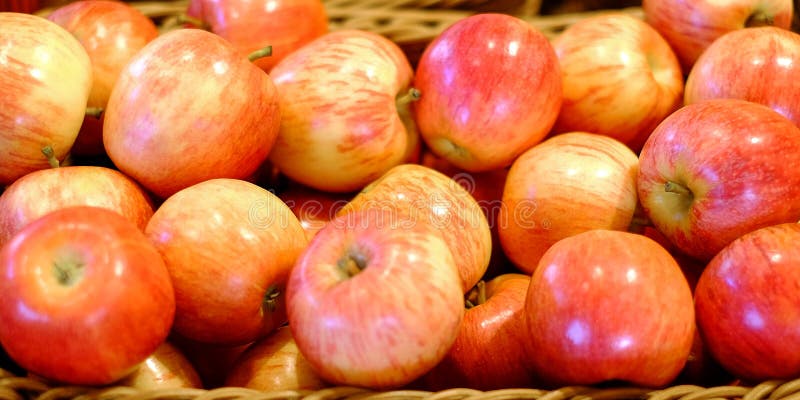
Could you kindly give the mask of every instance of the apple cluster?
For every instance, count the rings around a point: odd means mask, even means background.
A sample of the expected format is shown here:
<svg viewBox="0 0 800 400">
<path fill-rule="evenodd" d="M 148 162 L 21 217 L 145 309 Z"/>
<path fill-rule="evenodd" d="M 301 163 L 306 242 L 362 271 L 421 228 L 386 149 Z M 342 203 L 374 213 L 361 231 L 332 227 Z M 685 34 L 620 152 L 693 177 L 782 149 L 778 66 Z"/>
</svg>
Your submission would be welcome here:
<svg viewBox="0 0 800 400">
<path fill-rule="evenodd" d="M 525 20 L 509 14 L 481 13 L 462 18 L 435 37 L 413 64 L 398 43 L 372 32 L 354 29 L 330 31 L 322 0 L 189 1 L 183 25 L 166 31 L 129 3 L 106 0 L 78 0 L 43 15 L 0 12 L 0 199 L 0 345 L 10 362 L 34 378 L 57 383 L 155 388 L 236 386 L 262 390 L 316 390 L 334 385 L 389 389 L 560 387 L 620 383 L 658 389 L 674 383 L 731 384 L 800 377 L 800 126 L 800 34 L 791 31 L 792 1 L 643 0 L 644 19 L 613 11 L 584 17 L 551 39 Z"/>
</svg>

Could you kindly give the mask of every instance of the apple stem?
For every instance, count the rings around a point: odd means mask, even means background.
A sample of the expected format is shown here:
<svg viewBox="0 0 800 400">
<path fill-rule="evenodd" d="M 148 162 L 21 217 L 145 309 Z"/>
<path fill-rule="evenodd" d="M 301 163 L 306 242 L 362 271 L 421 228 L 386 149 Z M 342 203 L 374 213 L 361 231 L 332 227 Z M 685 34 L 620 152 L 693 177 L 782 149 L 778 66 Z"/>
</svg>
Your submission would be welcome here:
<svg viewBox="0 0 800 400">
<path fill-rule="evenodd" d="M 758 11 L 754 13 L 749 16 L 745 23 L 745 27 L 750 27 L 773 26 L 774 24 L 774 18 L 766 13 Z"/>
<path fill-rule="evenodd" d="M 211 27 L 206 22 L 201 19 L 197 18 L 184 14 L 179 14 L 176 18 L 176 22 L 181 25 L 188 24 L 203 30 L 210 31 Z"/>
<path fill-rule="evenodd" d="M 412 87 L 404 94 L 399 96 L 396 100 L 396 105 L 403 105 L 419 100 L 421 96 L 421 92 L 417 89 Z"/>
<path fill-rule="evenodd" d="M 272 55 L 272 47 L 271 45 L 257 50 L 253 52 L 248 55 L 248 59 L 251 63 L 261 58 L 267 57 Z"/>
<path fill-rule="evenodd" d="M 341 272 L 348 278 L 352 277 L 356 275 L 366 268 L 366 261 L 364 257 L 352 251 L 351 253 L 341 259 L 336 263 Z"/>
<path fill-rule="evenodd" d="M 60 163 L 59 161 L 55 156 L 53 148 L 49 145 L 45 145 L 41 150 L 41 151 L 47 159 L 48 162 L 51 168 L 56 168 L 60 167 Z"/>
<path fill-rule="evenodd" d="M 672 181 L 667 181 L 664 186 L 664 190 L 667 192 L 673 193 L 684 196 L 691 196 L 693 195 L 690 189 L 683 185 L 676 183 Z"/>
<path fill-rule="evenodd" d="M 484 304 L 486 301 L 486 296 L 485 281 L 480 280 L 472 290 L 467 294 L 467 298 L 465 301 L 465 307 L 468 309 L 472 308 L 476 306 Z"/>
<path fill-rule="evenodd" d="M 81 277 L 83 273 L 84 264 L 75 258 L 69 258 L 62 262 L 54 262 L 53 267 L 53 271 L 58 282 L 63 285 L 70 286 L 74 285 Z"/>
<path fill-rule="evenodd" d="M 264 305 L 269 312 L 274 312 L 277 308 L 277 301 L 278 297 L 282 294 L 280 289 L 275 285 L 271 285 L 267 290 L 264 297 L 263 302 Z"/>
<path fill-rule="evenodd" d="M 98 119 L 102 116 L 102 114 L 104 111 L 104 109 L 100 107 L 87 107 L 86 112 L 85 110 L 85 115 L 94 117 Z"/>
</svg>

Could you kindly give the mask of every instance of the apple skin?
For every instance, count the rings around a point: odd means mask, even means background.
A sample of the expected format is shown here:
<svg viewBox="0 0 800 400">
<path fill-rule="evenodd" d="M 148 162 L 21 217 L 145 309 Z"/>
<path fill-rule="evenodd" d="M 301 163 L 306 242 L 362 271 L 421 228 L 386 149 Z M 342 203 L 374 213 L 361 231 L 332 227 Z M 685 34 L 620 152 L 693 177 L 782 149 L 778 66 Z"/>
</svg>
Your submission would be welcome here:
<svg viewBox="0 0 800 400">
<path fill-rule="evenodd" d="M 136 225 L 140 230 L 144 229 L 154 212 L 153 202 L 143 188 L 130 178 L 113 169 L 97 166 L 66 166 L 68 167 L 51 168 L 32 172 L 15 181 L 0 196 L 0 246 L 9 241 L 13 235 L 32 221 L 54 210 L 71 206 L 83 205 L 101 207 L 116 211 Z"/>
<path fill-rule="evenodd" d="M 491 232 L 485 213 L 474 197 L 457 181 L 432 168 L 416 164 L 402 164 L 391 169 L 370 184 L 339 209 L 338 216 L 357 211 L 378 212 L 388 210 L 394 220 L 409 219 L 416 223 L 431 224 L 442 236 L 452 252 L 462 281 L 462 290 L 465 294 L 483 277 L 488 268 L 492 252 L 492 241 Z"/>
<path fill-rule="evenodd" d="M 442 360 L 458 335 L 464 312 L 462 285 L 451 251 L 436 229 L 424 222 L 399 218 L 390 211 L 366 209 L 339 216 L 319 231 L 292 269 L 286 292 L 290 328 L 297 345 L 316 373 L 325 381 L 335 385 L 356 386 L 377 389 L 397 388 L 408 384 L 426 373 Z"/>
<path fill-rule="evenodd" d="M 528 368 L 528 355 L 523 351 L 527 338 L 527 331 L 525 327 L 525 301 L 530 279 L 530 275 L 508 273 L 497 276 L 485 283 L 485 302 L 476 304 L 466 310 L 459 334 L 447 355 L 438 365 L 421 379 L 428 390 L 438 391 L 456 387 L 464 387 L 484 391 L 510 388 L 533 387 L 534 379 Z"/>
<path fill-rule="evenodd" d="M 270 71 L 280 96 L 281 123 L 280 132 L 269 158 L 283 174 L 295 181 L 318 190 L 344 193 L 358 191 L 392 167 L 405 161 L 415 149 L 418 143 L 416 130 L 406 100 L 399 100 L 409 91 L 413 72 L 408 60 L 398 45 L 377 34 L 359 30 L 340 30 L 323 35 L 287 56 Z"/>
<path fill-rule="evenodd" d="M 757 382 L 773 379 L 792 379 L 800 374 L 800 352 L 792 350 L 800 347 L 800 295 L 796 289 L 800 284 L 800 250 L 796 245 L 800 237 L 800 226 L 795 221 L 762 228 L 743 235 L 724 248 L 711 260 L 701 276 L 695 292 L 698 325 L 705 342 L 714 358 L 728 371 L 738 378 L 751 382 Z"/>
<path fill-rule="evenodd" d="M 0 292 L 0 342 L 11 357 L 29 372 L 53 381 L 82 385 L 101 385 L 115 382 L 134 370 L 164 342 L 171 328 L 175 311 L 174 292 L 163 259 L 144 234 L 134 224 L 117 213 L 103 208 L 87 206 L 75 206 L 54 211 L 32 222 L 15 235 L 0 251 Z"/>
<path fill-rule="evenodd" d="M 39 16 L 9 12 L 0 12 L 0 35 L 3 39 L 3 60 L 10 61 L 0 63 L 0 87 L 4 88 L 4 95 L 0 97 L 0 146 L 3 150 L 3 155 L 0 159 L 0 185 L 8 185 L 28 173 L 50 167 L 48 160 L 42 153 L 43 146 L 51 146 L 58 161 L 64 160 L 74 143 L 84 118 L 92 81 L 91 63 L 87 52 L 71 34 L 60 26 Z"/>
<path fill-rule="evenodd" d="M 546 386 L 591 385 L 609 381 L 621 381 L 644 387 L 662 387 L 673 381 L 685 365 L 691 348 L 695 331 L 695 314 L 691 290 L 678 264 L 664 248 L 644 235 L 612 230 L 592 230 L 563 239 L 552 246 L 544 255 L 532 276 L 526 299 L 525 312 L 527 317 L 528 349 L 533 374 Z"/>
<path fill-rule="evenodd" d="M 687 74 L 703 51 L 715 40 L 727 32 L 754 26 L 771 25 L 785 29 L 791 28 L 793 9 L 792 0 L 737 0 L 722 2 L 711 0 L 642 0 L 642 6 L 645 21 L 655 28 L 672 47 L 681 64 L 683 72 Z"/>
<path fill-rule="evenodd" d="M 163 199 L 182 189 L 203 181 L 216 178 L 243 179 L 253 174 L 267 158 L 278 133 L 280 115 L 276 89 L 269 76 L 235 51 L 229 43 L 215 34 L 197 29 L 178 29 L 163 34 L 149 43 L 134 56 L 122 71 L 108 101 L 103 129 L 104 146 L 109 157 L 120 170 Z"/>
<path fill-rule="evenodd" d="M 554 133 L 582 131 L 606 135 L 625 143 L 638 154 L 646 138 L 657 124 L 681 105 L 683 100 L 684 82 L 682 70 L 675 54 L 664 38 L 653 28 L 640 19 L 625 14 L 607 13 L 582 19 L 569 27 L 554 39 L 553 43 L 563 76 L 563 103 L 557 120 L 553 129 Z"/>
<path fill-rule="evenodd" d="M 193 365 L 180 349 L 168 341 L 165 341 L 132 373 L 116 383 L 116 385 L 127 386 L 143 390 L 158 390 L 170 388 L 204 388 L 199 376 Z"/>
<path fill-rule="evenodd" d="M 436 37 L 426 48 L 417 65 L 414 86 L 421 91 L 421 97 L 412 107 L 421 137 L 433 153 L 460 168 L 474 172 L 491 170 L 506 167 L 520 154 L 544 138 L 552 127 L 561 107 L 562 93 L 559 64 L 552 45 L 544 34 L 522 19 L 506 14 L 482 13 L 459 20 Z"/>
<path fill-rule="evenodd" d="M 796 78 L 800 72 L 800 34 L 785 29 L 774 27 L 759 27 L 732 31 L 722 36 L 710 45 L 697 61 L 686 79 L 685 104 L 692 104 L 711 99 L 732 98 L 746 100 L 766 105 L 800 126 L 800 110 L 797 106 L 800 101 L 800 82 Z"/>
<path fill-rule="evenodd" d="M 800 220 L 800 173 L 786 166 L 800 164 L 800 130 L 790 121 L 768 107 L 743 100 L 719 99 L 685 106 L 670 116 L 656 128 L 640 154 L 640 165 L 637 188 L 642 209 L 655 227 L 684 253 L 705 262 L 736 238 L 750 231 L 770 225 Z M 669 183 L 674 189 L 664 187 Z"/>
<path fill-rule="evenodd" d="M 187 15 L 199 19 L 209 26 L 211 31 L 232 43 L 243 57 L 265 46 L 272 46 L 271 56 L 258 59 L 254 63 L 268 73 L 275 64 L 297 49 L 328 32 L 328 19 L 324 3 L 320 0 L 262 0 L 258 1 L 246 0 L 190 0 L 187 9 Z"/>
<path fill-rule="evenodd" d="M 166 199 L 156 211 L 144 231 L 163 257 L 175 287 L 176 311 L 173 331 L 187 338 L 201 342 L 233 345 L 249 343 L 268 334 L 286 322 L 286 315 L 284 289 L 290 270 L 307 243 L 304 230 L 289 208 L 276 196 L 267 190 L 245 181 L 221 178 L 209 180 L 184 189 Z"/>
<path fill-rule="evenodd" d="M 86 107 L 104 109 L 116 80 L 126 63 L 143 47 L 158 36 L 159 32 L 154 22 L 140 11 L 129 4 L 121 1 L 99 0 L 79 0 L 56 8 L 47 18 L 61 26 L 77 38 L 90 57 L 92 69 L 92 85 Z M 87 115 L 71 151 L 75 155 L 94 155 L 104 153 L 102 134 L 102 117 Z"/>
<path fill-rule="evenodd" d="M 282 326 L 268 336 L 254 343 L 244 352 L 239 356 L 230 368 L 225 381 L 225 386 L 234 387 L 243 387 L 267 392 L 286 390 L 319 390 L 330 386 L 319 377 L 299 350 L 288 326 Z"/>
<path fill-rule="evenodd" d="M 305 231 L 309 242 L 317 232 L 324 227 L 351 198 L 353 194 L 344 194 L 325 192 L 310 188 L 295 182 L 289 182 L 287 187 L 278 191 L 278 196 L 292 211 L 298 219 Z"/>
<path fill-rule="evenodd" d="M 593 229 L 627 230 L 633 218 L 638 202 L 636 183 L 638 168 L 638 156 L 622 142 L 607 136 L 584 132 L 571 132 L 552 137 L 528 150 L 515 160 L 509 171 L 502 198 L 503 205 L 498 216 L 499 238 L 505 253 L 521 272 L 530 274 L 535 270 L 541 257 L 550 246 L 563 238 Z"/>
</svg>

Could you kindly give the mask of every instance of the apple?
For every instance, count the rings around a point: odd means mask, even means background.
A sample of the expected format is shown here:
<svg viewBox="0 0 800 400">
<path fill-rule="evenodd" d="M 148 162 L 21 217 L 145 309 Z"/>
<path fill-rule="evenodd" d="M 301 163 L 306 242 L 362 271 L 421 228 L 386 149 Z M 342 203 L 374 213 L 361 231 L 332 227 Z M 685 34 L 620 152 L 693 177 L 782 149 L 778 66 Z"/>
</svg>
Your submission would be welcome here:
<svg viewBox="0 0 800 400">
<path fill-rule="evenodd" d="M 78 39 L 87 52 L 91 61 L 92 73 L 92 86 L 86 106 L 99 111 L 105 108 L 112 89 L 125 64 L 143 47 L 158 36 L 159 32 L 154 22 L 140 11 L 126 2 L 105 0 L 80 0 L 60 6 L 46 17 L 63 27 Z M 72 154 L 91 155 L 104 153 L 102 134 L 102 113 L 101 116 L 86 115 L 81 129 L 71 150 Z"/>
<path fill-rule="evenodd" d="M 409 114 L 408 103 L 413 96 L 409 94 L 413 71 L 405 55 L 397 44 L 378 34 L 360 30 L 341 30 L 325 34 L 288 55 L 271 70 L 271 75 L 277 87 L 280 99 L 281 123 L 280 132 L 269 158 L 283 174 L 295 181 L 318 190 L 345 193 L 359 190 L 394 166 L 404 162 L 414 150 L 418 142 L 413 122 Z"/>
<path fill-rule="evenodd" d="M 800 62 L 800 34 L 777 27 L 761 27 L 736 30 L 728 33 L 713 42 L 697 60 L 686 80 L 685 104 L 692 104 L 711 99 L 730 98 L 742 99 L 766 105 L 800 126 L 800 111 L 797 106 L 800 101 L 800 83 L 796 78 L 800 70 L 797 66 Z"/>
<path fill-rule="evenodd" d="M 11 237 L 32 221 L 52 211 L 70 206 L 83 205 L 101 207 L 116 211 L 136 225 L 142 232 L 154 212 L 154 206 L 148 194 L 133 180 L 116 170 L 99 166 L 67 166 L 41 170 L 29 173 L 14 182 L 0 196 L 0 246 L 9 241 Z"/>
<path fill-rule="evenodd" d="M 202 342 L 232 345 L 249 343 L 268 334 L 286 322 L 284 292 L 290 269 L 308 243 L 304 230 L 290 209 L 275 195 L 263 188 L 242 180 L 220 178 L 198 183 L 180 191 L 166 199 L 155 212 L 148 223 L 145 232 L 163 257 L 175 288 L 176 312 L 173 331 L 187 338 Z"/>
<path fill-rule="evenodd" d="M 800 295 L 796 289 L 800 284 L 800 250 L 796 245 L 800 237 L 800 224 L 792 222 L 764 227 L 742 235 L 723 249 L 711 260 L 701 276 L 695 292 L 698 326 L 711 354 L 728 371 L 738 378 L 751 382 L 775 379 L 793 379 L 800 373 L 800 347 Z"/>
<path fill-rule="evenodd" d="M 92 80 L 91 62 L 87 52 L 71 34 L 59 25 L 35 15 L 0 11 L 0 35 L 3 39 L 0 61 L 0 86 L 5 94 L 0 97 L 0 146 L 3 150 L 3 155 L 0 159 L 0 185 L 8 185 L 28 173 L 50 167 L 49 158 L 42 154 L 43 148 L 50 147 L 56 160 L 64 160 L 74 143 L 84 118 Z"/>
<path fill-rule="evenodd" d="M 509 166 L 517 156 L 544 138 L 553 126 L 562 102 L 562 88 L 559 64 L 552 46 L 546 36 L 531 24 L 515 16 L 496 13 L 481 13 L 459 20 L 438 35 L 426 48 L 417 65 L 414 86 L 421 92 L 421 97 L 412 107 L 421 137 L 432 152 L 458 167 L 470 171 L 486 171 Z"/>
<path fill-rule="evenodd" d="M 486 216 L 474 197 L 455 180 L 431 168 L 416 164 L 402 164 L 391 169 L 363 189 L 338 211 L 338 217 L 356 211 L 380 212 L 388 211 L 392 219 L 398 221 L 410 220 L 412 224 L 417 223 L 429 224 L 438 230 L 451 250 L 461 278 L 463 294 L 468 292 L 486 273 L 492 252 L 492 237 Z"/>
<path fill-rule="evenodd" d="M 225 386 L 232 387 L 242 387 L 267 392 L 275 392 L 285 390 L 319 390 L 329 386 L 326 382 L 320 379 L 298 348 L 288 326 L 284 326 L 277 329 L 272 333 L 253 344 L 239 356 L 231 367 L 226 377 Z"/>
<path fill-rule="evenodd" d="M 286 291 L 289 326 L 298 348 L 321 379 L 334 385 L 355 386 L 377 389 L 395 388 L 407 385 L 427 372 L 442 360 L 457 337 L 464 312 L 462 284 L 451 250 L 435 228 L 428 223 L 401 218 L 386 209 L 367 209 L 338 216 L 319 231 L 292 269 Z"/>
<path fill-rule="evenodd" d="M 530 274 L 536 269 L 540 259 L 550 246 L 564 238 L 593 229 L 627 230 L 634 216 L 638 202 L 636 182 L 639 162 L 636 154 L 622 142 L 608 136 L 584 132 L 571 132 L 551 137 L 528 150 L 517 158 L 510 168 L 502 196 L 502 206 L 498 215 L 498 230 L 500 242 L 505 253 L 521 272 Z"/>
<path fill-rule="evenodd" d="M 165 341 L 132 373 L 114 384 L 144 390 L 159 390 L 171 388 L 204 388 L 199 376 L 193 365 L 180 349 L 168 341 Z"/>
<path fill-rule="evenodd" d="M 672 47 L 681 64 L 684 73 L 688 73 L 704 50 L 714 41 L 725 33 L 743 28 L 770 25 L 786 29 L 791 27 L 793 11 L 792 0 L 735 0 L 722 2 L 713 0 L 642 0 L 644 20 L 656 29 Z"/>
<path fill-rule="evenodd" d="M 678 108 L 683 101 L 684 79 L 680 65 L 671 47 L 657 31 L 641 19 L 625 14 L 611 12 L 584 18 L 569 27 L 555 38 L 553 42 L 563 77 L 563 105 L 553 129 L 554 133 L 582 131 L 606 135 L 625 143 L 638 154 L 646 138 L 659 122 Z"/>
<path fill-rule="evenodd" d="M 135 55 L 121 72 L 108 101 L 103 129 L 104 146 L 109 157 L 120 170 L 163 199 L 186 187 L 213 178 L 243 179 L 254 173 L 266 159 L 278 133 L 280 121 L 277 93 L 270 77 L 237 52 L 227 41 L 212 33 L 197 29 L 177 29 L 164 34 L 149 43 Z"/>
<path fill-rule="evenodd" d="M 350 194 L 345 194 L 325 192 L 318 190 L 293 182 L 288 182 L 288 186 L 278 191 L 277 195 L 293 212 L 306 232 L 307 239 L 310 241 L 317 232 L 324 227 L 349 200 L 353 196 Z"/>
<path fill-rule="evenodd" d="M 224 38 L 233 44 L 243 57 L 265 46 L 272 46 L 272 55 L 255 61 L 255 64 L 267 72 L 277 63 L 291 53 L 316 38 L 328 32 L 328 19 L 324 2 L 320 0 L 235 0 L 231 1 L 211 0 L 190 0 L 187 9 L 187 15 L 198 20 L 212 32 Z"/>
<path fill-rule="evenodd" d="M 641 152 L 637 188 L 642 209 L 655 227 L 684 253 L 705 262 L 736 238 L 750 231 L 769 225 L 800 220 L 800 172 L 786 166 L 800 165 L 800 129 L 789 120 L 766 106 L 742 100 L 718 99 L 685 106 L 664 120 L 654 131 Z"/>
<path fill-rule="evenodd" d="M 493 278 L 484 284 L 480 283 L 467 296 L 467 307 L 459 334 L 447 355 L 438 365 L 421 379 L 429 390 L 439 391 L 457 387 L 471 388 L 485 391 L 511 388 L 532 387 L 534 380 L 528 368 L 529 356 L 523 351 L 527 338 L 524 307 L 531 276 L 515 273 L 506 273 Z"/>
<path fill-rule="evenodd" d="M 139 228 L 116 212 L 92 206 L 75 206 L 54 211 L 32 222 L 16 234 L 0 251 L 0 318 L 0 342 L 11 357 L 29 372 L 53 381 L 82 385 L 100 385 L 112 383 L 132 372 L 164 342 L 171 328 L 175 311 L 175 298 L 170 278 L 162 257 Z"/>
<path fill-rule="evenodd" d="M 546 386 L 593 385 L 611 381 L 621 381 L 644 387 L 662 387 L 674 381 L 687 361 L 695 333 L 694 306 L 691 290 L 678 264 L 666 250 L 653 240 L 636 233 L 603 229 L 588 231 L 559 240 L 546 251 L 532 275 L 525 302 L 528 346 L 532 371 Z"/>
</svg>

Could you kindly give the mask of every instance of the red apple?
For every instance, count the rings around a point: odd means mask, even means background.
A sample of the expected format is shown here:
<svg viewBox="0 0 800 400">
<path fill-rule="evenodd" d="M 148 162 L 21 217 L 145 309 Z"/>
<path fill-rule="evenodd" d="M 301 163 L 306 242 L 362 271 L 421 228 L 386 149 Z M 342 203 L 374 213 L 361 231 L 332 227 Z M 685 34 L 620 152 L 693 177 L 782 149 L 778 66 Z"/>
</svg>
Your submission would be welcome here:
<svg viewBox="0 0 800 400">
<path fill-rule="evenodd" d="M 786 29 L 791 28 L 793 9 L 792 0 L 734 0 L 721 2 L 714 0 L 643 0 L 642 5 L 645 21 L 655 28 L 670 44 L 681 63 L 684 73 L 688 73 L 701 53 L 716 39 L 728 32 L 749 27 L 771 25 Z"/>
<path fill-rule="evenodd" d="M 83 205 L 101 207 L 116 211 L 143 230 L 154 211 L 153 204 L 147 193 L 135 182 L 118 171 L 109 168 L 97 166 L 66 166 L 68 167 L 51 168 L 30 173 L 17 180 L 0 195 L 0 246 L 9 241 L 12 236 L 32 221 L 52 211 L 70 206 Z"/>
<path fill-rule="evenodd" d="M 303 227 L 309 240 L 332 219 L 333 219 L 338 211 L 342 207 L 348 202 L 352 195 L 326 192 L 321 191 L 293 182 L 289 182 L 288 187 L 278 192 L 279 197 L 293 212 Z"/>
<path fill-rule="evenodd" d="M 483 276 L 487 270 L 492 252 L 492 241 L 490 228 L 486 216 L 474 197 L 455 180 L 431 168 L 415 164 L 402 164 L 391 169 L 379 178 L 371 183 L 340 209 L 337 215 L 341 216 L 348 213 L 365 210 L 371 212 L 388 211 L 394 220 L 408 219 L 415 223 L 430 224 L 438 230 L 451 250 L 461 278 L 463 294 L 469 291 Z"/>
<path fill-rule="evenodd" d="M 699 329 L 712 355 L 727 370 L 737 377 L 752 382 L 774 379 L 792 379 L 800 375 L 800 320 L 800 268 L 800 249 L 796 246 L 800 238 L 800 225 L 792 222 L 759 229 L 743 235 L 732 242 L 718 253 L 707 266 L 700 278 L 695 294 Z"/>
<path fill-rule="evenodd" d="M 283 294 L 289 271 L 307 242 L 303 228 L 287 206 L 277 197 L 267 190 L 245 181 L 230 179 L 214 179 L 188 187 L 167 198 L 150 219 L 145 232 L 164 258 L 175 289 L 176 311 L 173 331 L 195 341 L 231 345 L 248 343 L 266 335 L 287 321 Z"/>
<path fill-rule="evenodd" d="M 234 387 L 243 387 L 268 392 L 275 392 L 285 390 L 318 390 L 330 386 L 318 377 L 311 366 L 299 350 L 288 326 L 284 326 L 253 344 L 237 358 L 226 377 L 225 386 Z"/>
<path fill-rule="evenodd" d="M 7 185 L 28 173 L 49 167 L 48 157 L 42 154 L 43 147 L 50 146 L 57 160 L 64 160 L 74 143 L 85 115 L 87 101 L 92 82 L 91 63 L 86 51 L 77 40 L 65 29 L 46 19 L 35 15 L 7 12 L 0 12 L 0 36 L 3 42 L 0 54 L 0 86 L 5 94 L 0 97 L 0 147 L 4 153 L 0 160 L 0 185 Z"/>
<path fill-rule="evenodd" d="M 108 155 L 117 167 L 160 197 L 165 198 L 186 187 L 213 178 L 244 178 L 254 173 L 266 159 L 277 135 L 280 121 L 277 93 L 270 77 L 242 56 L 226 41 L 217 35 L 198 29 L 178 29 L 166 33 L 153 40 L 135 55 L 122 71 L 112 91 L 105 113 L 103 140 Z"/>
<path fill-rule="evenodd" d="M 684 82 L 681 67 L 672 49 L 663 37 L 653 28 L 640 19 L 626 14 L 606 13 L 600 15 L 584 18 L 569 27 L 554 39 L 553 44 L 558 57 L 563 77 L 563 105 L 553 130 L 557 133 L 576 131 L 592 132 L 612 137 L 626 144 L 638 153 L 647 137 L 657 124 L 681 105 L 683 98 Z"/>
<path fill-rule="evenodd" d="M 344 193 L 358 191 L 392 167 L 405 161 L 417 145 L 413 123 L 408 113 L 407 95 L 413 74 L 410 64 L 399 46 L 383 36 L 360 30 L 340 30 L 322 36 L 290 54 L 274 67 L 270 73 L 278 89 L 282 119 L 280 133 L 269 158 L 281 172 L 294 181 L 319 190 Z"/>
<path fill-rule="evenodd" d="M 412 105 L 421 136 L 432 152 L 458 167 L 471 171 L 485 171 L 506 167 L 520 154 L 544 138 L 555 122 L 562 100 L 562 92 L 559 65 L 551 44 L 544 34 L 522 19 L 506 14 L 482 13 L 459 20 L 435 38 L 426 48 L 417 65 L 414 85 L 421 93 L 420 99 Z"/>
<path fill-rule="evenodd" d="M 521 274 L 509 273 L 500 275 L 488 281 L 485 285 L 480 284 L 466 297 L 469 302 L 459 334 L 447 355 L 436 367 L 424 376 L 422 380 L 429 390 L 436 391 L 459 387 L 465 387 L 480 390 L 491 390 L 532 386 L 534 381 L 528 368 L 530 356 L 523 351 L 527 338 L 524 309 L 526 296 L 531 276 Z"/>
<path fill-rule="evenodd" d="M 77 206 L 57 210 L 32 222 L 15 235 L 0 251 L 0 320 L 0 342 L 12 358 L 28 371 L 51 380 L 73 384 L 99 385 L 111 383 L 130 373 L 163 343 L 170 330 L 175 310 L 174 292 L 163 259 L 139 228 L 116 212 L 97 207 Z"/>
<path fill-rule="evenodd" d="M 674 113 L 655 129 L 640 155 L 640 168 L 637 180 L 638 193 L 643 210 L 655 227 L 683 252 L 705 262 L 733 240 L 750 231 L 769 225 L 800 220 L 800 172 L 787 166 L 800 165 L 800 129 L 790 121 L 766 106 L 741 100 L 721 99 L 686 106 Z"/>
<path fill-rule="evenodd" d="M 436 229 L 426 222 L 403 219 L 387 210 L 368 209 L 339 216 L 319 231 L 292 269 L 286 292 L 290 328 L 297 345 L 316 373 L 324 380 L 333 384 L 385 389 L 406 385 L 430 370 L 443 359 L 456 338 L 464 313 L 462 285 L 451 251 Z"/>
<path fill-rule="evenodd" d="M 105 108 L 112 89 L 125 64 L 143 47 L 158 36 L 159 32 L 154 22 L 140 11 L 128 3 L 120 1 L 100 0 L 79 0 L 56 8 L 47 18 L 63 27 L 78 39 L 90 57 L 92 69 L 92 85 L 88 100 L 87 107 L 101 110 Z M 74 155 L 91 155 L 104 153 L 102 134 L 102 117 L 87 115 L 71 151 Z"/>
<path fill-rule="evenodd" d="M 546 386 L 591 385 L 614 380 L 646 387 L 662 387 L 673 381 L 685 365 L 691 348 L 695 331 L 694 308 L 691 290 L 677 263 L 663 247 L 643 235 L 614 230 L 592 230 L 563 239 L 552 246 L 543 256 L 532 276 L 526 300 L 528 350 L 533 372 Z"/>
<path fill-rule="evenodd" d="M 561 239 L 593 229 L 627 230 L 633 218 L 638 202 L 636 183 L 638 168 L 638 157 L 633 151 L 620 141 L 607 136 L 583 132 L 572 132 L 552 137 L 528 150 L 516 159 L 509 172 L 502 198 L 502 205 L 498 217 L 499 238 L 506 254 L 519 270 L 531 274 L 537 267 L 539 260 L 548 248 Z"/>
<path fill-rule="evenodd" d="M 179 348 L 169 342 L 165 341 L 132 373 L 114 384 L 131 387 L 144 391 L 151 390 L 160 390 L 170 388 L 202 388 L 203 385 L 197 372 L 192 364 Z"/>
<path fill-rule="evenodd" d="M 224 38 L 233 44 L 243 57 L 265 46 L 272 46 L 272 55 L 255 61 L 256 65 L 269 73 L 272 67 L 289 54 L 316 38 L 328 32 L 328 19 L 324 2 L 320 0 L 260 0 L 256 1 L 246 0 L 190 0 L 187 9 L 188 15 L 201 21 L 214 33 Z"/>
<path fill-rule="evenodd" d="M 800 34 L 785 29 L 774 27 L 760 27 L 736 30 L 728 33 L 712 43 L 698 59 L 687 78 L 686 83 L 685 104 L 692 104 L 711 99 L 730 98 L 742 99 L 766 105 L 800 126 L 800 81 L 796 79 L 800 71 Z"/>
</svg>

